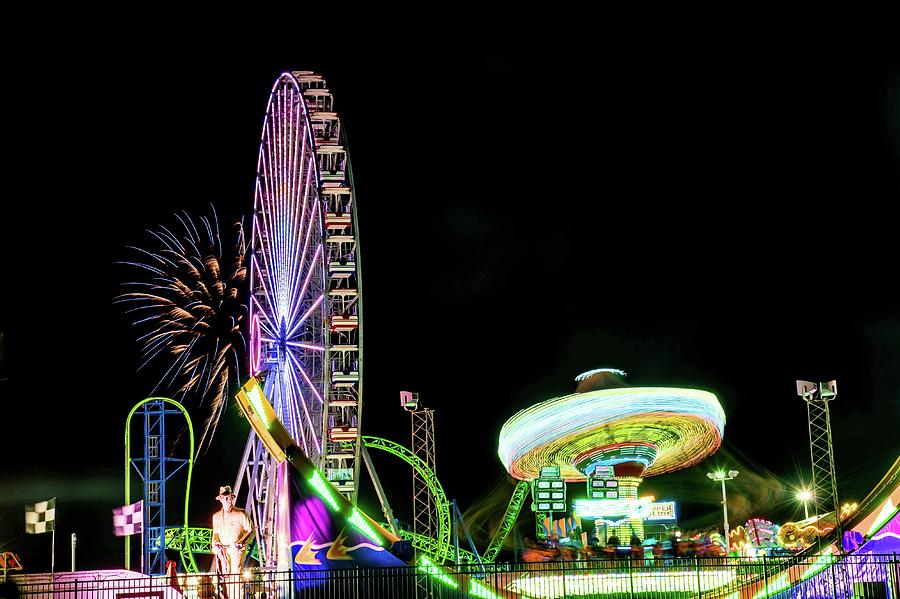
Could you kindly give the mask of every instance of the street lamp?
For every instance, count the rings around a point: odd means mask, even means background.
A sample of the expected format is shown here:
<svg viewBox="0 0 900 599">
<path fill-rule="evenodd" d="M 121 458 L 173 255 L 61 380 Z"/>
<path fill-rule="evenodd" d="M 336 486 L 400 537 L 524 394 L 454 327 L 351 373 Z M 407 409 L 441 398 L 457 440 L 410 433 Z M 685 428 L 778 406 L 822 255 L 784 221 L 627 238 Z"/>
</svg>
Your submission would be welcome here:
<svg viewBox="0 0 900 599">
<path fill-rule="evenodd" d="M 735 470 L 730 470 L 726 472 L 722 470 L 719 470 L 713 473 L 707 473 L 707 477 L 712 480 L 721 482 L 724 526 L 724 535 L 726 546 L 726 554 L 731 545 L 730 541 L 726 499 L 725 480 L 733 480 L 740 472 Z"/>
<path fill-rule="evenodd" d="M 804 488 L 796 494 L 796 498 L 803 503 L 804 509 L 804 513 L 805 519 L 809 519 L 808 512 L 808 502 L 812 499 L 812 495 L 809 490 Z"/>
</svg>

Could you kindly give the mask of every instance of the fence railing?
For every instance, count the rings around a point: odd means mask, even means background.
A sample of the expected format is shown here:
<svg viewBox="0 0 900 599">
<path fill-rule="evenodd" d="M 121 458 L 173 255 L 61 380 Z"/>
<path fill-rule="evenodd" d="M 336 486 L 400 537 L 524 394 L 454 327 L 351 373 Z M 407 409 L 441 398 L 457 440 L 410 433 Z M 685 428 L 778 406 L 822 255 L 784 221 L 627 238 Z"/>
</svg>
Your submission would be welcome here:
<svg viewBox="0 0 900 599">
<path fill-rule="evenodd" d="M 806 559 L 769 557 L 755 559 L 698 557 L 640 562 L 618 560 L 468 565 L 436 565 L 426 561 L 418 567 L 382 568 L 354 568 L 292 572 L 249 570 L 240 575 L 189 574 L 172 578 L 139 576 L 109 580 L 70 579 L 73 575 L 59 575 L 51 582 L 18 581 L 18 595 L 24 599 L 271 599 L 299 597 L 317 599 L 369 598 L 373 599 L 432 598 L 543 598 L 582 597 L 594 598 L 803 599 L 830 598 L 834 599 L 867 598 L 900 599 L 900 555 L 830 556 Z"/>
</svg>

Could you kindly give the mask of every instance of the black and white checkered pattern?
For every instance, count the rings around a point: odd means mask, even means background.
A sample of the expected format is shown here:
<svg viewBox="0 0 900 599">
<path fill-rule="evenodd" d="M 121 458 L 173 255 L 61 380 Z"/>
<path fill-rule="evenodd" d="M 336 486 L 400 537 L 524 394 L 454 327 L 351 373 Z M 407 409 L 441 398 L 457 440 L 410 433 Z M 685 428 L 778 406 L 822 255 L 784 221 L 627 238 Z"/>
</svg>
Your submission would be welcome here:
<svg viewBox="0 0 900 599">
<path fill-rule="evenodd" d="M 142 532 L 143 516 L 143 499 L 133 504 L 122 506 L 113 510 L 113 520 L 114 534 L 117 536 L 125 536 L 140 533 Z"/>
<path fill-rule="evenodd" d="M 25 512 L 26 534 L 38 534 L 53 531 L 55 522 L 55 511 L 56 499 L 55 497 L 48 500 L 25 506 Z"/>
</svg>

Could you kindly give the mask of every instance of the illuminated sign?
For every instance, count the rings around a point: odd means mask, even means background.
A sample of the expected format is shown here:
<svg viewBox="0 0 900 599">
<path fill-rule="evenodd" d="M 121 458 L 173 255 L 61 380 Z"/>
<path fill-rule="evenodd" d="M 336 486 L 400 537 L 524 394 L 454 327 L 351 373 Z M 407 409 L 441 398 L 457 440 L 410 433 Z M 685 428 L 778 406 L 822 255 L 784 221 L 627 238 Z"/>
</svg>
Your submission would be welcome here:
<svg viewBox="0 0 900 599">
<path fill-rule="evenodd" d="M 610 478 L 614 477 L 614 470 L 612 466 L 596 466 L 594 471 L 593 476 L 597 478 Z"/>
<path fill-rule="evenodd" d="M 676 520 L 676 506 L 675 502 L 654 502 L 649 505 L 649 514 L 645 516 L 645 520 Z"/>
<path fill-rule="evenodd" d="M 584 500 L 576 500 L 574 504 L 574 514 L 583 518 L 599 518 L 603 519 L 614 518 L 633 518 L 644 519 L 650 512 L 650 502 L 642 499 L 612 499 Z M 608 494 L 616 491 L 607 491 Z"/>
</svg>

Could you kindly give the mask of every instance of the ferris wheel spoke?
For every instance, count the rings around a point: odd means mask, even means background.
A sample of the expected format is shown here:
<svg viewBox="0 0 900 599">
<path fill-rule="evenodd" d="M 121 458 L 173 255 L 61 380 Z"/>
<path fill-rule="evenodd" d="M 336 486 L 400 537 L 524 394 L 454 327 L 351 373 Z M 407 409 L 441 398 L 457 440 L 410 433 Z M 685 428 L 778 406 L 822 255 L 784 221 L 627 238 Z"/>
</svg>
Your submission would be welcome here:
<svg viewBox="0 0 900 599">
<path fill-rule="evenodd" d="M 295 408 L 298 403 L 301 407 L 307 423 L 309 432 L 309 437 L 311 437 L 318 453 L 321 453 L 321 446 L 317 438 L 316 429 L 311 417 L 304 397 L 300 388 L 300 386 L 293 371 L 289 370 L 290 375 L 293 381 L 292 390 L 295 391 L 299 398 L 299 402 L 295 402 Z"/>
<path fill-rule="evenodd" d="M 304 395 L 303 394 L 298 382 L 296 389 L 300 401 L 296 403 L 301 407 L 306 420 L 306 424 L 308 427 L 308 433 L 307 437 L 311 438 L 318 454 L 321 454 L 322 449 L 318 437 L 318 432 L 314 424 Z"/>
<path fill-rule="evenodd" d="M 322 251 L 322 245 L 320 244 L 316 247 L 316 251 L 309 269 L 307 270 L 307 274 L 302 288 L 299 294 L 295 299 L 295 304 L 287 321 L 292 324 L 300 305 L 300 300 L 306 296 L 306 292 L 312 275 L 315 270 L 313 265 L 317 264 Z M 308 312 L 296 323 L 292 326 L 289 335 L 287 336 L 292 337 L 308 315 Z"/>
<path fill-rule="evenodd" d="M 308 203 L 308 195 L 304 194 L 302 199 L 302 203 L 298 208 L 296 198 L 297 197 L 292 195 L 293 203 L 292 201 L 291 222 L 295 223 L 296 235 L 292 236 L 291 240 L 292 264 L 296 264 L 300 257 L 302 266 L 302 261 L 303 253 L 297 254 L 297 241 L 305 234 L 303 229 Z M 291 268 L 290 286 L 293 290 L 300 269 Z M 306 146 L 304 142 L 301 152 L 301 165 L 305 155 Z M 300 215 L 296 214 L 299 208 Z"/>
<path fill-rule="evenodd" d="M 296 269 L 292 269 L 291 278 L 292 284 L 295 279 L 295 273 L 298 277 L 303 272 L 303 268 L 306 263 L 306 259 L 309 247 L 310 235 L 313 228 L 312 221 L 318 214 L 318 202 L 314 202 L 310 214 L 310 222 L 306 229 L 303 248 L 300 254 L 300 259 Z M 318 253 L 311 262 L 309 270 L 310 272 L 314 269 L 314 264 L 318 258 Z M 297 299 L 302 299 L 305 293 L 306 284 L 304 284 L 303 289 Z"/>
<path fill-rule="evenodd" d="M 290 179 L 290 187 L 289 189 L 291 201 L 290 205 L 291 211 L 291 220 L 294 221 L 296 212 L 298 208 L 296 201 L 297 178 L 303 174 L 297 174 L 297 157 L 298 151 L 297 144 L 301 144 L 300 152 L 302 161 L 302 156 L 305 152 L 305 136 L 302 135 L 302 131 L 298 134 L 296 123 L 302 118 L 299 105 L 293 101 L 291 111 L 291 136 L 289 146 L 291 150 Z"/>
<path fill-rule="evenodd" d="M 271 179 L 278 174 L 275 166 L 277 162 L 271 142 L 274 125 L 270 123 L 269 133 L 266 137 L 266 153 L 267 159 L 264 165 L 264 172 L 265 192 L 263 199 L 264 230 L 266 235 L 265 245 L 269 248 L 270 260 L 268 276 L 272 279 L 272 289 L 276 296 L 280 293 L 277 284 L 277 278 L 280 261 L 280 240 L 277 229 L 272 226 L 278 217 L 276 200 L 277 192 L 277 180 Z"/>
<path fill-rule="evenodd" d="M 295 367 L 301 374 L 308 388 L 311 389 L 315 397 L 316 397 L 320 404 L 324 404 L 324 400 L 314 384 L 313 383 L 303 367 L 299 363 L 299 362 L 293 354 L 289 353 L 288 355 L 293 362 Z"/>
<path fill-rule="evenodd" d="M 317 298 L 314 302 L 300 318 L 291 330 L 291 332 L 287 337 L 291 337 L 295 336 L 298 330 L 303 324 L 310 315 L 323 303 L 324 299 L 324 293 Z"/>
<path fill-rule="evenodd" d="M 276 330 L 274 323 L 270 320 L 268 315 L 256 298 L 251 298 L 251 300 L 258 310 L 258 313 L 263 316 L 263 320 L 260 324 L 260 327 L 265 329 L 270 332 Z"/>
<path fill-rule="evenodd" d="M 267 304 L 270 306 L 275 306 L 275 298 L 270 290 L 271 286 L 273 282 L 270 275 L 271 270 L 268 268 L 265 269 L 266 274 L 266 278 L 260 277 L 259 280 L 259 284 L 263 291 L 263 294 L 266 299 Z M 257 260 L 255 256 L 251 256 L 251 266 L 256 266 L 258 269 Z M 251 295 L 252 299 L 257 302 L 257 303 L 262 311 L 262 307 L 259 303 L 258 299 L 252 294 Z M 266 279 L 268 279 L 269 284 L 267 285 Z"/>
<path fill-rule="evenodd" d="M 317 351 L 324 352 L 325 350 L 324 346 L 302 342 L 291 341 L 287 341 L 286 344 L 287 346 Z"/>
<path fill-rule="evenodd" d="M 306 455 L 310 454 L 306 428 L 302 421 L 297 404 L 299 404 L 295 396 L 293 386 L 290 391 L 291 400 L 288 404 L 290 411 L 290 419 L 293 423 L 294 435 L 299 437 L 303 444 L 304 451 Z"/>
<path fill-rule="evenodd" d="M 265 271 L 266 278 L 269 284 L 266 290 L 266 295 L 271 306 L 275 306 L 275 295 L 272 294 L 277 292 L 276 283 L 274 279 L 274 265 L 270 259 L 268 252 L 260 252 L 261 258 Z M 259 239 L 260 247 L 265 247 L 271 243 L 271 237 L 269 229 L 268 214 L 267 210 L 261 209 L 259 220 L 254 219 L 254 235 Z M 265 191 L 260 197 L 264 208 L 267 202 Z M 260 283 L 265 287 L 266 280 L 260 279 Z M 253 256 L 254 261 L 257 256 Z"/>
</svg>

